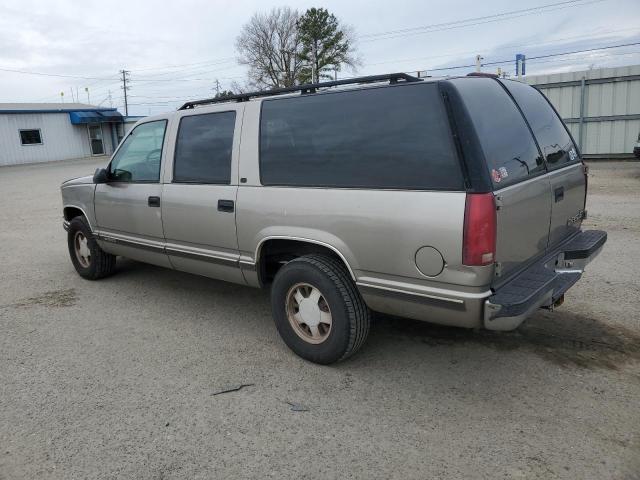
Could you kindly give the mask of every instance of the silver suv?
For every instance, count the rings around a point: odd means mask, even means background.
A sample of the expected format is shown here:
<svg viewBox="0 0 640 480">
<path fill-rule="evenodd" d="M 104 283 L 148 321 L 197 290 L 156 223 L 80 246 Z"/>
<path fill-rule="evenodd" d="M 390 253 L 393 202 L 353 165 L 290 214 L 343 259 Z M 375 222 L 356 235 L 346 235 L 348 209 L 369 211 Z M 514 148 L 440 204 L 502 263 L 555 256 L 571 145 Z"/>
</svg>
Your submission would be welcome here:
<svg viewBox="0 0 640 480">
<path fill-rule="evenodd" d="M 91 176 L 67 181 L 62 186 L 64 221 L 72 263 L 82 277 L 96 280 L 115 272 L 116 255 L 247 286 L 270 288 L 274 321 L 285 343 L 300 356 L 325 365 L 346 358 L 359 349 L 367 337 L 372 311 L 467 328 L 511 330 L 539 308 L 557 306 L 607 240 L 605 231 L 581 231 L 585 210 L 587 172 L 571 135 L 547 99 L 538 90 L 519 82 L 481 76 L 422 80 L 401 73 L 332 82 L 187 103 L 176 112 L 142 119 L 121 143 L 108 165 Z"/>
</svg>

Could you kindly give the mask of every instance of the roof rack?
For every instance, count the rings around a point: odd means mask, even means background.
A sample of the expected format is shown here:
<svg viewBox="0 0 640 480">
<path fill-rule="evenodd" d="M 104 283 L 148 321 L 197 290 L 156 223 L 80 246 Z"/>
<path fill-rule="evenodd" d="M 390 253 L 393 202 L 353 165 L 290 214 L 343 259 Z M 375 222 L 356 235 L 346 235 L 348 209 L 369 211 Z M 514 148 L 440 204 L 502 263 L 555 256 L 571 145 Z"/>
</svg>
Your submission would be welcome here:
<svg viewBox="0 0 640 480">
<path fill-rule="evenodd" d="M 388 74 L 358 77 L 347 79 L 301 85 L 290 87 L 272 89 L 222 97 L 191 101 L 184 104 L 178 110 L 192 109 L 197 106 L 233 101 L 242 102 L 250 100 L 252 98 L 279 95 L 296 92 L 303 94 L 315 93 L 319 88 L 323 88 L 355 84 L 361 84 L 387 81 L 391 84 L 395 84 L 400 81 L 405 82 L 417 82 L 423 79 L 403 73 L 394 73 Z"/>
</svg>

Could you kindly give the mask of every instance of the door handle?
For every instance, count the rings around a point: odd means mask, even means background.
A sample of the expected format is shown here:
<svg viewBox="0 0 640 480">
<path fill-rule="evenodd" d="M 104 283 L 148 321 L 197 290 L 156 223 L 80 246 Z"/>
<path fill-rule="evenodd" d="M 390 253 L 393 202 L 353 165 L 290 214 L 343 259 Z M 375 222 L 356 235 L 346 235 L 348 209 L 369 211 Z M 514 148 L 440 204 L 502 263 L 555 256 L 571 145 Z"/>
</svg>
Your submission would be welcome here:
<svg viewBox="0 0 640 480">
<path fill-rule="evenodd" d="M 218 211 L 223 212 L 234 212 L 234 201 L 232 200 L 218 200 L 218 206 L 217 204 Z"/>
<path fill-rule="evenodd" d="M 554 194 L 555 202 L 558 202 L 563 200 L 564 198 L 564 187 L 560 186 L 562 187 L 559 187 L 554 190 Z"/>
<path fill-rule="evenodd" d="M 148 206 L 153 207 L 160 207 L 160 197 L 158 196 L 149 196 L 148 199 Z"/>
</svg>

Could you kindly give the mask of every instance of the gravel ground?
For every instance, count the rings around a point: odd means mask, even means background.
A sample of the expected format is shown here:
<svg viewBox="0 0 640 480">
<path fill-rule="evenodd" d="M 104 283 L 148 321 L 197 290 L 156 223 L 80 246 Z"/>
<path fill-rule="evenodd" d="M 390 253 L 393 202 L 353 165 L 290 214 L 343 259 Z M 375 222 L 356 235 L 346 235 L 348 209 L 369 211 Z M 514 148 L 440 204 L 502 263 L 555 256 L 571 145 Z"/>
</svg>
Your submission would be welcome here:
<svg viewBox="0 0 640 480">
<path fill-rule="evenodd" d="M 65 179 L 94 171 L 96 160 L 1 168 L 0 177 L 0 479 L 91 478 L 155 479 L 264 478 L 552 478 L 640 479 L 640 278 L 640 164 L 631 162 L 593 164 L 591 170 L 588 226 L 608 230 L 609 243 L 555 313 L 540 312 L 513 333 L 476 332 L 387 317 L 377 317 L 366 345 L 353 359 L 332 367 L 317 366 L 297 358 L 282 343 L 271 320 L 268 293 L 119 259 L 117 275 L 99 282 L 82 281 L 70 264 L 61 219 L 59 184 Z M 243 383 L 253 384 L 238 391 L 212 396 L 215 391 Z M 293 411 L 288 402 L 306 407 L 309 411 Z"/>
</svg>

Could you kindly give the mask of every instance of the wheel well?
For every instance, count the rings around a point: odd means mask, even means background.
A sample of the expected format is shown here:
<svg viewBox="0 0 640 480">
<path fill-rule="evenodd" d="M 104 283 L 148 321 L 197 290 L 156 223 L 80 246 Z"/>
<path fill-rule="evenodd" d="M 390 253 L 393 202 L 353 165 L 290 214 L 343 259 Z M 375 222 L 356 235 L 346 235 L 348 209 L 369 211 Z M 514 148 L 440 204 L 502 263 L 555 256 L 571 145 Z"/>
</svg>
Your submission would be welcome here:
<svg viewBox="0 0 640 480">
<path fill-rule="evenodd" d="M 260 250 L 258 265 L 258 273 L 261 285 L 265 286 L 270 284 L 273 280 L 278 270 L 285 264 L 293 259 L 304 255 L 313 254 L 324 254 L 333 258 L 343 264 L 350 271 L 349 267 L 343 258 L 332 249 L 323 245 L 301 240 L 274 239 L 265 241 Z"/>
<path fill-rule="evenodd" d="M 78 216 L 84 216 L 84 213 L 79 208 L 73 207 L 65 207 L 63 210 L 64 219 L 68 221 L 70 221 L 74 218 Z"/>
</svg>

